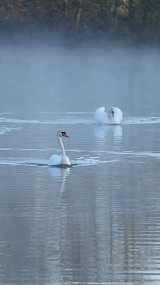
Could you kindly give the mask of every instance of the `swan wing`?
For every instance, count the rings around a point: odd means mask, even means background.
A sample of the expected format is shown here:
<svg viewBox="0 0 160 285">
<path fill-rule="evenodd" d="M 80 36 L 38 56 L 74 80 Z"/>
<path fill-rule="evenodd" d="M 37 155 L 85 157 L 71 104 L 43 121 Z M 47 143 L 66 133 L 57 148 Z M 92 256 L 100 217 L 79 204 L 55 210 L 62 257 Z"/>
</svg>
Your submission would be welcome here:
<svg viewBox="0 0 160 285">
<path fill-rule="evenodd" d="M 94 119 L 96 123 L 105 124 L 109 123 L 107 113 L 105 111 L 105 107 L 101 107 L 97 108 L 97 109 L 94 114 Z"/>
<path fill-rule="evenodd" d="M 108 117 L 111 125 L 112 124 L 121 124 L 122 118 L 123 118 L 123 114 L 121 110 L 119 108 L 115 107 L 109 107 L 108 110 Z M 111 111 L 115 112 L 114 113 L 114 116 L 111 115 Z"/>
<path fill-rule="evenodd" d="M 52 155 L 49 159 L 49 163 L 48 164 L 49 166 L 60 165 L 61 161 L 61 156 L 57 155 L 53 154 L 55 155 Z"/>
<path fill-rule="evenodd" d="M 107 111 L 107 113 L 105 107 L 100 107 L 98 108 L 97 109 L 94 114 L 94 119 L 96 123 L 103 124 L 121 124 L 122 118 L 123 118 L 123 114 L 121 110 L 119 108 L 115 107 L 109 107 Z M 113 115 L 112 113 L 113 111 Z"/>
</svg>

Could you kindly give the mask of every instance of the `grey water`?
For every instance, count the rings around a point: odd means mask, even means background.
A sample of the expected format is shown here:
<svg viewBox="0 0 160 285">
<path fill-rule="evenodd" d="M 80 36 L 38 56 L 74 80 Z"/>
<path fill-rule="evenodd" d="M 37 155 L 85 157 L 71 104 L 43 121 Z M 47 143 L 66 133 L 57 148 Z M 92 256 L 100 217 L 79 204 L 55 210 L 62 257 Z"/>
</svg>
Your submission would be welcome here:
<svg viewBox="0 0 160 285">
<path fill-rule="evenodd" d="M 62 119 L 62 113 L 39 113 L 25 114 L 1 114 L 0 119 L 1 124 L 0 131 L 0 255 L 0 284 L 49 284 L 53 285 L 74 284 L 160 284 L 160 178 L 159 174 L 160 162 L 159 146 L 160 137 L 158 117 L 151 118 L 125 117 L 122 125 L 98 125 L 93 122 L 93 113 L 69 113 L 65 112 Z M 48 158 L 54 153 L 60 154 L 58 142 L 56 138 L 57 129 L 65 129 L 71 138 L 64 140 L 66 152 L 75 166 L 66 169 L 50 167 L 47 166 Z"/>
<path fill-rule="evenodd" d="M 88 285 L 139 285 L 160 284 L 160 150 L 160 114 L 159 107 L 160 67 L 159 52 L 150 50 L 122 50 L 112 48 L 108 50 L 85 49 L 77 50 L 46 47 L 2 47 L 0 49 L 0 76 L 1 80 L 0 105 L 0 284 L 5 285 Z M 122 125 L 97 125 L 92 118 L 97 107 L 113 105 L 122 109 L 124 115 Z M 69 137 L 64 143 L 67 155 L 73 164 L 71 168 L 48 167 L 48 159 L 53 154 L 61 154 L 56 135 L 58 130 L 68 131 Z"/>
</svg>

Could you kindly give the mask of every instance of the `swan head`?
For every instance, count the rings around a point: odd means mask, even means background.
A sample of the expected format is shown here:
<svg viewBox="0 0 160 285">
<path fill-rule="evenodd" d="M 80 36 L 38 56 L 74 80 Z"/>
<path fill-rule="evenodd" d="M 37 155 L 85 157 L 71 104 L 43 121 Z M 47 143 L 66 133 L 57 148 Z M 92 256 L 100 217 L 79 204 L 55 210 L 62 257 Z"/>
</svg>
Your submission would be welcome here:
<svg viewBox="0 0 160 285">
<path fill-rule="evenodd" d="M 110 118 L 114 118 L 115 114 L 115 112 L 114 107 L 109 107 L 108 110 L 108 117 Z"/>
<path fill-rule="evenodd" d="M 61 138 L 59 137 L 63 138 L 61 137 L 65 137 L 69 138 L 69 137 L 65 131 L 58 131 L 57 133 L 57 137 Z"/>
</svg>

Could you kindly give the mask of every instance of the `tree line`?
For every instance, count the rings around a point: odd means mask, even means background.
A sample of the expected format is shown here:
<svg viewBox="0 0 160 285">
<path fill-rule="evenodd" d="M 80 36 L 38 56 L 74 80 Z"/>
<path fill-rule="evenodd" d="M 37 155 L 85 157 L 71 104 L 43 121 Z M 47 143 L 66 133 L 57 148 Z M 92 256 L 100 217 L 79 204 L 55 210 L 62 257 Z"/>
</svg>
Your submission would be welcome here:
<svg viewBox="0 0 160 285">
<path fill-rule="evenodd" d="M 160 24 L 160 0 L 0 0 L 0 31 L 4 30 L 8 28 L 13 29 L 19 28 L 28 31 L 38 29 L 42 29 L 50 31 L 57 31 L 71 33 L 75 35 L 78 34 L 92 34 L 104 37 L 109 35 L 126 37 L 136 39 L 148 40 L 153 39 L 159 40 Z"/>
</svg>

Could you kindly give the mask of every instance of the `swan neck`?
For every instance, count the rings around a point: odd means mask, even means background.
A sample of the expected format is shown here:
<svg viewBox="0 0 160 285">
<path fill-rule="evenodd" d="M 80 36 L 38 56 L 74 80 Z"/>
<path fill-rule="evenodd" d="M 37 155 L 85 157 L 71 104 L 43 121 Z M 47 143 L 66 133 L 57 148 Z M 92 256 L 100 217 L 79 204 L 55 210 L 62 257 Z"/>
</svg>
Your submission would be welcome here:
<svg viewBox="0 0 160 285">
<path fill-rule="evenodd" d="M 62 157 L 65 157 L 65 151 L 62 139 L 61 137 L 58 137 L 59 142 L 61 147 L 62 153 Z"/>
</svg>

